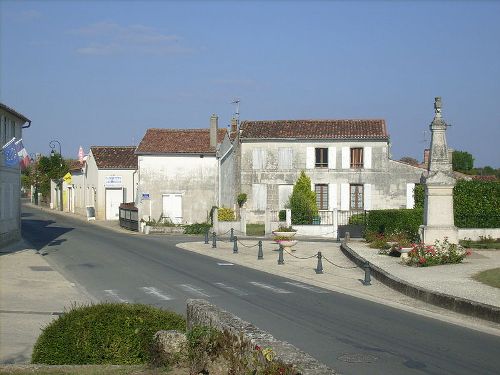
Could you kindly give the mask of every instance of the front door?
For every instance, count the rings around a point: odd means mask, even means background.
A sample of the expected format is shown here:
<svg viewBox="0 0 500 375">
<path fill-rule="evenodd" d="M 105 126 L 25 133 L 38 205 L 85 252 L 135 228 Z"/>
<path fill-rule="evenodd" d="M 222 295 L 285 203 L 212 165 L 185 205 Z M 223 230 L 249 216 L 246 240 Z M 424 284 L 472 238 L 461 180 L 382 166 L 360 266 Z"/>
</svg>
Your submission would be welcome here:
<svg viewBox="0 0 500 375">
<path fill-rule="evenodd" d="M 163 197 L 163 208 L 162 212 L 164 217 L 168 218 L 172 222 L 177 224 L 182 223 L 182 194 L 164 194 Z"/>
<path fill-rule="evenodd" d="M 106 189 L 106 193 L 105 197 L 106 201 L 106 220 L 119 220 L 119 207 L 122 202 L 123 204 L 123 191 L 120 187 L 120 189 Z"/>
</svg>

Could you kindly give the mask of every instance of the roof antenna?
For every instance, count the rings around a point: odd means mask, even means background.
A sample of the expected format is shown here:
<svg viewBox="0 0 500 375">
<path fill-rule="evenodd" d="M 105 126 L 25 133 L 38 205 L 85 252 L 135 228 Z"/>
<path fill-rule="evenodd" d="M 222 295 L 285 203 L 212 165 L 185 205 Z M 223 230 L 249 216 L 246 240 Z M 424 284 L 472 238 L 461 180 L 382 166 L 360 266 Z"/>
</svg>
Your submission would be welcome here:
<svg viewBox="0 0 500 375">
<path fill-rule="evenodd" d="M 231 103 L 232 104 L 236 104 L 236 110 L 234 114 L 237 120 L 239 120 L 239 114 L 240 116 L 239 108 L 240 100 L 239 98 L 235 98 Z"/>
</svg>

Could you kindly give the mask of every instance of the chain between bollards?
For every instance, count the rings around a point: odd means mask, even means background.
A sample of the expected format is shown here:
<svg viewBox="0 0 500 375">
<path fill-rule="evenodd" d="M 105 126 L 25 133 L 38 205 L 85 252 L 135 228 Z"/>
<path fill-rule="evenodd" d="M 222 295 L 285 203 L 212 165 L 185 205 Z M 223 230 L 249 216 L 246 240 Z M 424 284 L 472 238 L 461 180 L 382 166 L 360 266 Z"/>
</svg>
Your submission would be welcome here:
<svg viewBox="0 0 500 375">
<path fill-rule="evenodd" d="M 260 239 L 258 242 L 258 260 L 262 260 L 263 259 L 263 255 L 262 242 Z"/>
<path fill-rule="evenodd" d="M 322 253 L 319 251 L 318 250 L 317 256 L 318 260 L 317 264 L 317 268 L 315 270 L 317 274 L 323 274 L 322 257 Z"/>
<path fill-rule="evenodd" d="M 370 285 L 371 285 L 370 270 L 370 266 L 369 262 L 366 262 L 364 265 L 365 276 L 364 278 L 363 285 L 367 286 Z"/>
<path fill-rule="evenodd" d="M 203 243 L 208 244 L 209 242 L 209 229 L 207 229 L 205 233 L 205 242 Z"/>
<path fill-rule="evenodd" d="M 283 252 L 283 247 L 280 243 L 279 250 L 278 265 L 284 265 Z"/>
<path fill-rule="evenodd" d="M 214 231 L 212 235 L 212 248 L 216 248 L 217 247 L 216 242 L 216 232 Z"/>
<path fill-rule="evenodd" d="M 234 237 L 233 248 L 233 252 L 234 254 L 238 253 L 238 246 L 237 241 L 238 243 L 237 236 Z"/>
</svg>

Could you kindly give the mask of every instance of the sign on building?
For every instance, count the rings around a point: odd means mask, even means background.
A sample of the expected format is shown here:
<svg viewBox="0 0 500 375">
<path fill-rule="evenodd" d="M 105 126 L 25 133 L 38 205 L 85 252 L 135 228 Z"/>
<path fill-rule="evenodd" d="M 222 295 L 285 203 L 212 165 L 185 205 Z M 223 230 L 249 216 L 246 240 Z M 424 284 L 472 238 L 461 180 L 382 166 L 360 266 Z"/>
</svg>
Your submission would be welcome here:
<svg viewBox="0 0 500 375">
<path fill-rule="evenodd" d="M 104 179 L 104 186 L 107 188 L 118 188 L 122 187 L 122 176 L 105 176 Z"/>
</svg>

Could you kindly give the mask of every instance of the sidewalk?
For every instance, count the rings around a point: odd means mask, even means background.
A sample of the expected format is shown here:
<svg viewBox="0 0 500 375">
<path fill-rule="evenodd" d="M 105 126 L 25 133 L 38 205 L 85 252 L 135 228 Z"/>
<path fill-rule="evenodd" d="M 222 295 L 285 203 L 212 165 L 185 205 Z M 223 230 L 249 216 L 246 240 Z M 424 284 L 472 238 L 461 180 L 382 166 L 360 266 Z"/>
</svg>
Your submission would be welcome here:
<svg viewBox="0 0 500 375">
<path fill-rule="evenodd" d="M 76 285 L 71 283 L 51 268 L 42 256 L 28 246 L 24 241 L 0 249 L 0 363 L 30 363 L 32 348 L 42 329 L 73 304 L 91 303 L 92 298 Z"/>
</svg>

